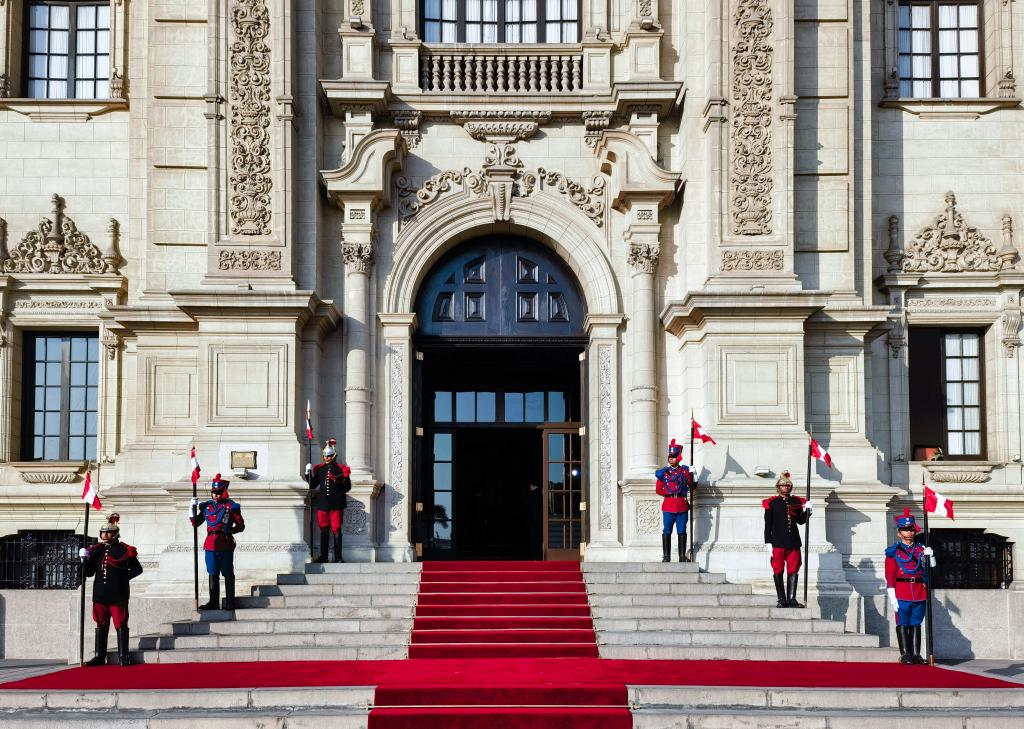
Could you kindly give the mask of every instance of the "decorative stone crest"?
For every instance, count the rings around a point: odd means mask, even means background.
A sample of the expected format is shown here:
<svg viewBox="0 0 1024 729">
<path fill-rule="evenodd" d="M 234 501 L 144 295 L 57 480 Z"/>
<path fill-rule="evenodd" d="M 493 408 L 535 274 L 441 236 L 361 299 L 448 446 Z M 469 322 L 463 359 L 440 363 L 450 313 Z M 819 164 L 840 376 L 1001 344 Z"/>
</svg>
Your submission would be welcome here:
<svg viewBox="0 0 1024 729">
<path fill-rule="evenodd" d="M 270 49 L 266 41 L 270 31 L 270 16 L 264 0 L 232 0 L 230 9 L 232 30 L 235 38 L 230 47 L 230 105 L 231 121 L 230 144 L 230 216 L 232 233 L 238 235 L 269 235 L 271 231 L 271 164 L 269 127 L 271 110 Z"/>
<path fill-rule="evenodd" d="M 357 500 L 349 498 L 343 516 L 343 533 L 350 535 L 356 535 L 367 533 L 368 516 L 363 504 Z"/>
<path fill-rule="evenodd" d="M 122 260 L 118 251 L 119 226 L 113 219 L 107 229 L 110 236 L 108 250 L 104 252 L 91 242 L 86 234 L 78 230 L 76 223 L 64 214 L 65 200 L 55 193 L 51 199 L 53 207 L 53 219 L 43 218 L 35 230 L 27 232 L 12 252 L 6 252 L 6 245 L 0 246 L 1 269 L 7 273 L 96 274 L 116 273 L 116 267 Z M 0 243 L 4 242 L 4 236 L 0 236 Z"/>
<path fill-rule="evenodd" d="M 996 272 L 1012 268 L 1017 256 L 1012 243 L 1012 219 L 1007 215 L 1002 218 L 1003 247 L 998 251 L 992 241 L 976 228 L 967 225 L 956 207 L 955 193 L 947 192 L 945 196 L 945 209 L 930 225 L 923 228 L 897 257 L 891 241 L 887 257 L 891 265 L 897 264 L 900 271 L 911 273 L 923 273 Z M 893 215 L 890 219 L 890 235 L 893 228 Z"/>
<path fill-rule="evenodd" d="M 219 250 L 218 269 L 222 271 L 280 271 L 282 266 L 282 255 L 280 251 L 272 250 L 249 249 L 241 250 Z"/>
<path fill-rule="evenodd" d="M 772 81 L 773 49 L 769 41 L 773 30 L 773 16 L 767 0 L 738 0 L 733 19 L 737 40 L 732 50 L 732 145 L 731 176 L 732 188 L 731 211 L 733 233 L 741 235 L 765 235 L 772 233 L 772 212 L 771 208 L 773 156 L 771 121 L 773 85 Z"/>
<path fill-rule="evenodd" d="M 728 249 L 722 251 L 721 272 L 772 271 L 782 271 L 784 266 L 784 255 L 781 249 Z"/>
</svg>

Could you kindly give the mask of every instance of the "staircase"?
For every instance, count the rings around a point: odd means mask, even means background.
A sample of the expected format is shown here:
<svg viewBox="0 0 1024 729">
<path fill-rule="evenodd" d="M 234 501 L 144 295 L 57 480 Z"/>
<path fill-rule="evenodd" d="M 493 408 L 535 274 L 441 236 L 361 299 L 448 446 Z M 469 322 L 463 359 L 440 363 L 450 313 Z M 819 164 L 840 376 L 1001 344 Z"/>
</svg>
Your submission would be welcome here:
<svg viewBox="0 0 1024 729">
<path fill-rule="evenodd" d="M 892 649 L 880 648 L 877 636 L 846 632 L 843 622 L 821 619 L 816 608 L 776 608 L 776 595 L 753 595 L 750 585 L 726 583 L 724 574 L 699 572 L 693 563 L 584 563 L 582 567 L 601 658 L 695 660 L 705 659 L 891 662 L 899 655 Z"/>
</svg>

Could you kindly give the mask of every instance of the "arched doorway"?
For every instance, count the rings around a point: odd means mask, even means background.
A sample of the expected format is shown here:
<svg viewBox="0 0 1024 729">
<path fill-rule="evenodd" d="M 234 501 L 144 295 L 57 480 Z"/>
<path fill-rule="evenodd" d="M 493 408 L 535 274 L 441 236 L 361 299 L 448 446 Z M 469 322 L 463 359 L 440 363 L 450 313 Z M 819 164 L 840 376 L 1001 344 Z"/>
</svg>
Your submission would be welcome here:
<svg viewBox="0 0 1024 729">
<path fill-rule="evenodd" d="M 419 328 L 414 338 L 413 402 L 414 408 L 413 539 L 425 559 L 578 559 L 581 542 L 587 541 L 580 503 L 586 503 L 583 368 L 585 302 L 576 277 L 553 250 L 523 237 L 504 235 L 474 239 L 454 248 L 436 262 L 420 286 L 414 304 Z"/>
</svg>

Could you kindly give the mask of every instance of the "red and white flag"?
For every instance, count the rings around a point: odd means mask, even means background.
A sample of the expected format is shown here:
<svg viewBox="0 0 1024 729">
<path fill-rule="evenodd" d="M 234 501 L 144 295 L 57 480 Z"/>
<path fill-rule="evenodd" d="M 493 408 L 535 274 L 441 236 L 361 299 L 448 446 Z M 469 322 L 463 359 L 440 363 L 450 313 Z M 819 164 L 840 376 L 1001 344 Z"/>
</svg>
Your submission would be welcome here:
<svg viewBox="0 0 1024 729">
<path fill-rule="evenodd" d="M 190 462 L 191 468 L 191 480 L 194 486 L 196 485 L 200 477 L 201 468 L 193 445 L 191 452 Z"/>
<path fill-rule="evenodd" d="M 828 451 L 821 447 L 819 443 L 812 437 L 811 440 L 811 455 L 816 459 L 822 461 L 830 468 L 834 468 L 834 463 Z"/>
<path fill-rule="evenodd" d="M 924 486 L 924 506 L 926 511 L 946 516 L 951 520 L 955 520 L 954 513 L 954 502 L 947 499 L 927 486 Z"/>
<path fill-rule="evenodd" d="M 691 417 L 692 431 L 694 439 L 698 439 L 703 443 L 710 443 L 714 445 L 717 445 L 716 441 L 709 435 L 705 432 L 700 424 Z"/>
<path fill-rule="evenodd" d="M 83 489 L 82 498 L 85 503 L 90 505 L 97 510 L 102 510 L 102 505 L 97 491 L 93 486 L 91 476 L 91 471 L 87 471 Z"/>
<path fill-rule="evenodd" d="M 307 440 L 313 441 L 314 436 L 312 428 L 311 419 L 310 401 L 307 400 L 306 416 L 305 420 Z"/>
</svg>

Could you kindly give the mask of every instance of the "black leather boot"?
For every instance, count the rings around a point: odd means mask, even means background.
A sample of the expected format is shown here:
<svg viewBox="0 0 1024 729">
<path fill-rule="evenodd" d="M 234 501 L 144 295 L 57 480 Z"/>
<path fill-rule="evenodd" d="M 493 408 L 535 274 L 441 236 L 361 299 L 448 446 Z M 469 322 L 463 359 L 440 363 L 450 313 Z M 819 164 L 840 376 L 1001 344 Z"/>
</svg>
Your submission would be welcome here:
<svg viewBox="0 0 1024 729">
<path fill-rule="evenodd" d="M 220 609 L 219 600 L 219 576 L 209 576 L 209 601 L 205 604 L 199 606 L 199 610 L 215 610 Z"/>
<path fill-rule="evenodd" d="M 663 551 L 662 562 L 670 562 L 671 544 L 671 534 L 666 535 L 664 533 L 662 536 L 662 547 Z"/>
<path fill-rule="evenodd" d="M 908 664 L 913 662 L 909 647 L 908 648 L 909 637 L 905 626 L 896 625 L 896 633 L 900 656 L 899 662 L 902 664 Z"/>
<path fill-rule="evenodd" d="M 97 626 L 95 630 L 95 656 L 84 664 L 91 667 L 106 665 L 108 637 L 110 622 L 103 626 Z"/>
<path fill-rule="evenodd" d="M 920 625 L 906 627 L 909 633 L 908 649 L 911 658 L 911 662 L 915 664 L 926 664 L 927 660 L 921 654 L 921 645 L 922 629 Z"/>
<path fill-rule="evenodd" d="M 340 531 L 333 535 L 334 547 L 334 563 L 344 563 L 343 552 L 343 535 Z"/>
<path fill-rule="evenodd" d="M 803 604 L 797 601 L 797 592 L 799 577 L 799 573 L 787 574 L 787 606 L 791 608 L 801 608 L 805 607 Z"/>
<path fill-rule="evenodd" d="M 314 561 L 314 563 L 324 563 L 327 561 L 329 545 L 329 533 L 324 529 L 320 534 L 320 548 L 318 556 Z"/>
<path fill-rule="evenodd" d="M 126 624 L 120 628 L 115 629 L 117 640 L 118 661 L 120 666 L 129 666 L 133 664 L 129 650 L 129 629 Z"/>
<path fill-rule="evenodd" d="M 788 600 L 785 589 L 784 581 L 784 577 L 782 573 L 774 574 L 773 577 L 778 599 L 777 606 L 779 608 L 784 608 L 788 607 Z"/>
<path fill-rule="evenodd" d="M 678 535 L 678 560 L 680 563 L 684 562 L 688 562 L 686 555 L 687 550 L 686 533 Z"/>
<path fill-rule="evenodd" d="M 231 611 L 235 610 L 235 577 L 233 576 L 224 575 L 225 591 L 225 597 L 222 609 Z"/>
</svg>

